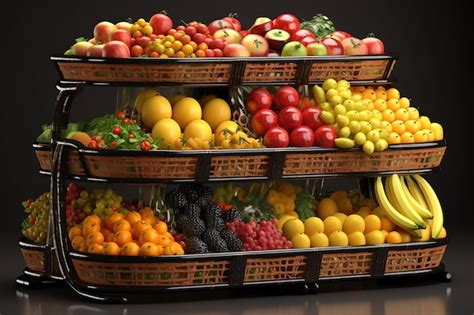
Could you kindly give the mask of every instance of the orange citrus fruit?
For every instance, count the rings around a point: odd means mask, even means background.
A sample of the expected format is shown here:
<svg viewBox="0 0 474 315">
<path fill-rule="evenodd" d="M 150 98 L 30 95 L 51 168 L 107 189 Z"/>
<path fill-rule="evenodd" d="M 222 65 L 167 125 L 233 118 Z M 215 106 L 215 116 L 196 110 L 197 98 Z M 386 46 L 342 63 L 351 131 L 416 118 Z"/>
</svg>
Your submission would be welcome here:
<svg viewBox="0 0 474 315">
<path fill-rule="evenodd" d="M 144 242 L 140 247 L 140 249 L 139 254 L 145 256 L 155 256 L 159 255 L 159 252 L 158 245 L 155 244 L 151 242 Z"/>
<path fill-rule="evenodd" d="M 98 224 L 95 222 L 90 222 L 88 223 L 83 225 L 83 229 L 82 233 L 86 238 L 90 233 L 95 232 L 100 232 L 100 224 Z"/>
<path fill-rule="evenodd" d="M 131 230 L 131 226 L 129 222 L 128 221 L 124 219 L 120 219 L 114 223 L 113 229 L 114 233 L 118 233 L 116 232 L 123 230 L 129 231 Z"/>
<path fill-rule="evenodd" d="M 103 254 L 103 245 L 95 243 L 88 245 L 88 247 L 87 252 L 93 254 Z"/>
<path fill-rule="evenodd" d="M 159 234 L 163 234 L 168 231 L 168 228 L 166 223 L 162 221 L 159 221 L 153 225 L 153 227 Z"/>
<path fill-rule="evenodd" d="M 139 243 L 142 244 L 146 243 L 147 242 L 157 243 L 159 237 L 159 233 L 154 229 L 153 228 L 149 228 L 147 229 L 146 229 L 140 234 L 139 239 Z"/>
<path fill-rule="evenodd" d="M 69 240 L 71 241 L 77 236 L 82 235 L 82 231 L 80 227 L 76 226 L 75 226 L 71 228 L 68 233 Z"/>
<path fill-rule="evenodd" d="M 120 251 L 121 251 L 120 247 L 114 242 L 108 242 L 103 245 L 103 254 L 108 255 L 120 255 Z"/>
<path fill-rule="evenodd" d="M 71 244 L 73 249 L 76 250 L 80 250 L 81 246 L 85 243 L 85 238 L 82 236 L 78 235 L 72 240 Z"/>
<path fill-rule="evenodd" d="M 143 220 L 140 221 L 136 222 L 133 227 L 132 233 L 135 238 L 138 239 L 143 231 L 151 227 L 152 226 L 145 221 Z"/>
<path fill-rule="evenodd" d="M 87 245 L 89 246 L 92 244 L 103 244 L 104 240 L 104 237 L 102 233 L 98 232 L 92 232 L 90 233 L 89 233 L 86 239 Z"/>
<path fill-rule="evenodd" d="M 129 211 L 129 212 L 125 217 L 125 218 L 130 224 L 132 226 L 137 222 L 141 220 L 141 216 L 139 212 L 133 211 Z"/>
<path fill-rule="evenodd" d="M 126 256 L 136 256 L 139 254 L 140 246 L 138 245 L 134 242 L 129 242 L 125 244 L 124 244 L 121 249 L 121 255 Z"/>
<path fill-rule="evenodd" d="M 120 246 L 121 246 L 131 241 L 132 241 L 133 238 L 131 232 L 126 230 L 121 230 L 116 232 L 113 239 L 115 243 L 116 243 Z"/>
<path fill-rule="evenodd" d="M 113 230 L 113 227 L 116 221 L 120 220 L 124 218 L 124 215 L 118 212 L 116 212 L 108 216 L 105 220 L 106 227 L 110 230 Z"/>
</svg>

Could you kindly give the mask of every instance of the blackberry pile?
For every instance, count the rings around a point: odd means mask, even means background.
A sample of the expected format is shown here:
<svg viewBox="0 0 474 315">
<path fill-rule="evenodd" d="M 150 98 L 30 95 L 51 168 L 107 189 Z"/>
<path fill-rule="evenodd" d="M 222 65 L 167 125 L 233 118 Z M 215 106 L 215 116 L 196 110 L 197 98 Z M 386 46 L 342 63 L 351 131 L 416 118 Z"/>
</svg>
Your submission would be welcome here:
<svg viewBox="0 0 474 315">
<path fill-rule="evenodd" d="M 212 202 L 213 192 L 210 187 L 199 184 L 183 184 L 176 189 L 168 192 L 165 197 L 167 204 L 174 209 L 176 226 L 177 230 L 186 236 L 186 246 L 185 251 L 189 254 L 196 254 L 216 252 L 243 251 L 243 246 L 242 242 L 235 233 L 226 229 L 225 223 L 241 218 L 240 212 L 235 207 L 223 213 L 221 208 Z"/>
</svg>

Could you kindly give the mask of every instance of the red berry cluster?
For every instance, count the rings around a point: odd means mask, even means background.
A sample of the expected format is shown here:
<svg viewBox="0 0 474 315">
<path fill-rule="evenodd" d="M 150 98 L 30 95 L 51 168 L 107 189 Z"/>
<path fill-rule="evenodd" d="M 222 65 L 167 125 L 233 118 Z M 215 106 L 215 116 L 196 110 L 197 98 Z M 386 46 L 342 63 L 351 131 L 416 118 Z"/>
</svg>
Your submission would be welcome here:
<svg viewBox="0 0 474 315">
<path fill-rule="evenodd" d="M 226 228 L 231 231 L 235 232 L 244 244 L 243 245 L 244 251 L 253 251 L 279 249 L 287 249 L 292 248 L 292 242 L 286 239 L 281 230 L 276 227 L 277 220 L 264 220 L 257 222 L 252 220 L 246 223 L 238 219 L 226 223 Z"/>
<path fill-rule="evenodd" d="M 66 207 L 67 223 L 68 228 L 72 227 L 82 222 L 86 215 L 80 208 L 74 209 L 72 202 L 79 198 L 80 194 L 84 189 L 76 184 L 71 182 L 68 187 L 65 198 L 67 203 Z"/>
</svg>

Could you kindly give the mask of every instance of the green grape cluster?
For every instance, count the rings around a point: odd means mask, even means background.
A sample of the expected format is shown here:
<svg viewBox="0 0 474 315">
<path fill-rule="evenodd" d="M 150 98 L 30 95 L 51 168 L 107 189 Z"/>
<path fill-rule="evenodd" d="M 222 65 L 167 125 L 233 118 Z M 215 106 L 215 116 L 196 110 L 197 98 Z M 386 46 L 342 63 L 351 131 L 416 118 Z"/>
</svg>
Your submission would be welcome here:
<svg viewBox="0 0 474 315">
<path fill-rule="evenodd" d="M 80 192 L 78 197 L 70 202 L 74 210 L 79 210 L 86 215 L 95 214 L 101 217 L 105 217 L 114 212 L 115 211 L 123 212 L 126 211 L 122 206 L 123 197 L 119 195 L 115 194 L 114 190 L 109 189 L 105 190 L 99 189 L 94 189 L 90 193 L 84 190 Z"/>
<path fill-rule="evenodd" d="M 47 235 L 48 223 L 50 208 L 50 204 L 49 193 L 44 193 L 35 200 L 30 200 L 23 202 L 24 210 L 29 216 L 23 221 L 21 230 L 23 235 L 28 239 L 36 243 L 41 245 L 45 244 Z"/>
</svg>

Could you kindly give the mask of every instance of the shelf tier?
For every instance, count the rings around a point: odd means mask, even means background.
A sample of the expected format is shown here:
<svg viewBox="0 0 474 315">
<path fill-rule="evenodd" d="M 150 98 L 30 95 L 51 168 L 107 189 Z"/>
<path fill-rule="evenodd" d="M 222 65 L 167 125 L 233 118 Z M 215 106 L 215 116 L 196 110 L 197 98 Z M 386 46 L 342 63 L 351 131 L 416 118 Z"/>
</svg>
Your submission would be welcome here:
<svg viewBox="0 0 474 315">
<path fill-rule="evenodd" d="M 395 173 L 424 173 L 439 167 L 446 149 L 445 141 L 426 143 L 391 145 L 388 150 L 368 155 L 358 149 L 343 150 L 314 147 L 310 148 L 286 148 L 274 149 L 270 148 L 229 150 L 197 150 L 191 151 L 161 150 L 148 152 L 129 150 L 105 150 L 89 149 L 74 141 L 67 140 L 58 142 L 68 148 L 68 179 L 102 182 L 155 183 L 209 182 L 259 180 L 346 177 L 366 177 L 384 175 Z M 49 175 L 51 170 L 51 145 L 35 143 L 33 147 L 39 162 L 41 173 Z"/>
<path fill-rule="evenodd" d="M 396 57 L 383 55 L 348 56 L 268 57 L 234 58 L 138 58 L 116 59 L 95 58 L 55 55 L 50 58 L 55 64 L 63 83 L 84 83 L 92 85 L 116 85 L 123 86 L 127 85 L 194 86 L 233 86 L 246 85 L 250 86 L 261 85 L 299 85 L 320 83 L 328 78 L 345 79 L 356 84 L 387 84 L 396 62 Z"/>
</svg>

